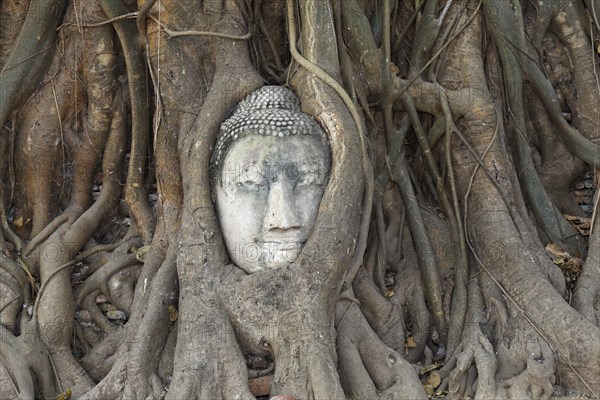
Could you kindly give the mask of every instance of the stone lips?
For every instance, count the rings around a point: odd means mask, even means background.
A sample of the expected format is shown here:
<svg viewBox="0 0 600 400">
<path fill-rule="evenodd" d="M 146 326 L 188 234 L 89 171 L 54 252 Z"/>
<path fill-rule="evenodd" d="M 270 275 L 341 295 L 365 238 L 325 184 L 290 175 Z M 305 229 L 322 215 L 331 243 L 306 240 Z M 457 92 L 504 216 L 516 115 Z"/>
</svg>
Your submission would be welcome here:
<svg viewBox="0 0 600 400">
<path fill-rule="evenodd" d="M 288 88 L 281 86 L 264 86 L 250 94 L 238 104 L 230 117 L 221 124 L 216 144 L 211 158 L 210 169 L 211 180 L 214 185 L 221 169 L 221 164 L 227 152 L 234 142 L 241 138 L 252 134 L 283 137 L 293 135 L 308 135 L 321 138 L 329 149 L 327 137 L 320 125 L 309 115 L 301 111 L 298 97 Z"/>
</svg>

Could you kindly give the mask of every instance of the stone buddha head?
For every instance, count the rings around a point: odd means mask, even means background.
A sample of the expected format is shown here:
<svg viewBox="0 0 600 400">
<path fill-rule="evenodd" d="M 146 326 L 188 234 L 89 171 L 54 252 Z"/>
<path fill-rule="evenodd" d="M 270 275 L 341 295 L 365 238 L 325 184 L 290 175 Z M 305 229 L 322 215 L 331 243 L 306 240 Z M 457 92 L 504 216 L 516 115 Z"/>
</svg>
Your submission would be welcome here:
<svg viewBox="0 0 600 400">
<path fill-rule="evenodd" d="M 323 193 L 329 177 L 331 159 L 329 143 L 323 130 L 311 116 L 301 112 L 298 97 L 290 90 L 281 86 L 265 86 L 249 95 L 239 103 L 231 115 L 221 126 L 211 161 L 211 183 L 220 224 L 231 261 L 248 273 L 288 266 L 296 260 L 313 227 Z"/>
</svg>

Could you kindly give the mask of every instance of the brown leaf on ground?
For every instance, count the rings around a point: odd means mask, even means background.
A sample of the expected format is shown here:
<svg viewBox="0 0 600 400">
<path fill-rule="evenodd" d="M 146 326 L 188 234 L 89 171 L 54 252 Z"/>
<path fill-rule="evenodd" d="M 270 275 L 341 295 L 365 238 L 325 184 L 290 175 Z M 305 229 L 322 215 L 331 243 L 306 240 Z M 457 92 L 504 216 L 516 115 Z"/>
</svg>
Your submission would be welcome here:
<svg viewBox="0 0 600 400">
<path fill-rule="evenodd" d="M 591 224 L 591 218 L 574 216 L 565 214 L 565 217 L 581 235 L 585 236 L 589 236 L 590 232 Z"/>
</svg>

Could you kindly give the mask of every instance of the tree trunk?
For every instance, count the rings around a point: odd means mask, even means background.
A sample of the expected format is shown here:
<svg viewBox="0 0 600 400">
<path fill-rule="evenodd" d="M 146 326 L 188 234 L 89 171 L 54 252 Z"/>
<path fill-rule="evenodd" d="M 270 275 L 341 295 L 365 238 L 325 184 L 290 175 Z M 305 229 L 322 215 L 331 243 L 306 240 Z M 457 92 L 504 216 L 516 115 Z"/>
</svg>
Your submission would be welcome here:
<svg viewBox="0 0 600 400">
<path fill-rule="evenodd" d="M 600 224 L 597 220 L 600 155 L 600 85 L 598 78 L 598 0 L 558 0 L 553 2 L 310 0 L 93 0 L 49 2 L 4 0 L 0 2 L 0 118 L 2 122 L 0 173 L 0 326 L 0 398 L 224 398 L 284 397 L 298 399 L 352 398 L 546 398 L 573 395 L 600 397 Z M 230 262 L 215 208 L 210 175 L 211 156 L 221 124 L 244 97 L 264 85 L 288 85 L 300 99 L 302 111 L 312 116 L 326 133 L 331 150 L 331 172 L 313 229 L 298 258 L 289 266 L 248 274 Z"/>
</svg>

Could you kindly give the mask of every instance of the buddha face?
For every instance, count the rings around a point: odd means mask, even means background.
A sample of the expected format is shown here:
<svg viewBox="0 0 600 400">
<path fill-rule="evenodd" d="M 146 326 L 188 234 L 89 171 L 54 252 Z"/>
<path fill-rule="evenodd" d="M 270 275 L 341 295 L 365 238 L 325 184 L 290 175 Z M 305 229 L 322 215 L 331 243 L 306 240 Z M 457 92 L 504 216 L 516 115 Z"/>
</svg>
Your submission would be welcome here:
<svg viewBox="0 0 600 400">
<path fill-rule="evenodd" d="M 329 153 L 320 138 L 306 135 L 270 136 L 248 135 L 236 141 L 225 155 L 215 189 L 217 213 L 231 261 L 248 273 L 287 266 L 296 260 L 313 227 L 329 172 Z"/>
</svg>

